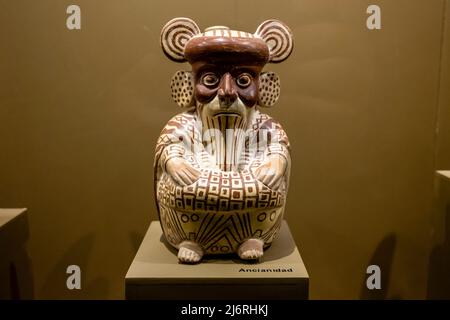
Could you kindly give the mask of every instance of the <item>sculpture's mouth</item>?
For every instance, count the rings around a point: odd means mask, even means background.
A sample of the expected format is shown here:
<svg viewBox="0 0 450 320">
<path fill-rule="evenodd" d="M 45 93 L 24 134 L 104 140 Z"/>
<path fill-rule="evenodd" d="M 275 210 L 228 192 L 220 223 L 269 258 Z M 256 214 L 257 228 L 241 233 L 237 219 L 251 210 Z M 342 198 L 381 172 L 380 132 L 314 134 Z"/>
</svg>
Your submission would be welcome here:
<svg viewBox="0 0 450 320">
<path fill-rule="evenodd" d="M 213 117 L 222 116 L 230 116 L 241 117 L 242 115 L 240 113 L 231 111 L 230 112 L 224 111 L 220 111 L 222 112 L 218 112 L 213 115 Z"/>
</svg>

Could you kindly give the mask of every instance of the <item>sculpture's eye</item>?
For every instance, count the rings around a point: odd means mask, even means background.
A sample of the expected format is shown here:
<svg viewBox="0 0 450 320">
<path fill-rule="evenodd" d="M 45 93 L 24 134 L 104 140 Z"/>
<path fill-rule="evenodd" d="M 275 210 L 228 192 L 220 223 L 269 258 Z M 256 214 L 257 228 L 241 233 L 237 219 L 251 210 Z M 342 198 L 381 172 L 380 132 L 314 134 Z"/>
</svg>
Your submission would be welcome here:
<svg viewBox="0 0 450 320">
<path fill-rule="evenodd" d="M 237 83 L 239 87 L 244 88 L 248 87 L 251 83 L 252 82 L 252 78 L 249 74 L 245 73 L 240 75 L 239 75 L 236 82 Z"/>
<path fill-rule="evenodd" d="M 212 73 L 207 73 L 202 77 L 202 81 L 203 85 L 204 85 L 208 87 L 212 87 L 216 86 L 219 82 L 219 78 L 216 74 Z"/>
</svg>

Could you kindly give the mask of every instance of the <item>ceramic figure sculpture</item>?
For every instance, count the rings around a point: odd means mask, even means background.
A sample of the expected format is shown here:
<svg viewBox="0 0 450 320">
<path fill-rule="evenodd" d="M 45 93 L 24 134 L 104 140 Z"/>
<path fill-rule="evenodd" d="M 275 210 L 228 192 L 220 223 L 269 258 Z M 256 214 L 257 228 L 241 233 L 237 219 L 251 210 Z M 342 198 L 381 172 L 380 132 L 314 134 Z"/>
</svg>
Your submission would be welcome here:
<svg viewBox="0 0 450 320">
<path fill-rule="evenodd" d="M 290 148 L 287 136 L 280 124 L 259 109 L 274 106 L 280 94 L 280 80 L 274 72 L 261 72 L 265 64 L 283 62 L 293 50 L 292 33 L 286 25 L 276 20 L 269 20 L 262 23 L 253 34 L 218 26 L 208 28 L 202 33 L 195 22 L 187 18 L 177 18 L 170 21 L 162 28 L 161 45 L 167 57 L 176 62 L 189 62 L 192 71 L 178 71 L 173 77 L 171 83 L 172 97 L 177 104 L 185 110 L 168 121 L 157 142 L 155 161 L 155 196 L 161 225 L 167 241 L 178 250 L 178 260 L 183 263 L 195 263 L 200 261 L 205 254 L 218 254 L 237 253 L 242 260 L 259 259 L 276 236 L 282 221 L 288 188 L 290 167 Z"/>
</svg>

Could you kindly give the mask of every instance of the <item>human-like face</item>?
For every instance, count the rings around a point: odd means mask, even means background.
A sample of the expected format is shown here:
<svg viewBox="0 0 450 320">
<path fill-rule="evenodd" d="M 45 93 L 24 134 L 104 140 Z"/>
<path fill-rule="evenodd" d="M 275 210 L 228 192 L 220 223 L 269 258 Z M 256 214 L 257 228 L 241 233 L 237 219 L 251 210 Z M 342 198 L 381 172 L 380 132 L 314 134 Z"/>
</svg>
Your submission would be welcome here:
<svg viewBox="0 0 450 320">
<path fill-rule="evenodd" d="M 195 86 L 194 92 L 196 101 L 201 104 L 206 105 L 212 101 L 217 97 L 220 104 L 221 112 L 234 112 L 232 107 L 238 99 L 248 108 L 253 108 L 256 104 L 258 100 L 258 90 L 259 74 L 261 71 L 262 66 L 253 66 L 239 65 L 227 63 L 219 63 L 215 64 L 209 63 L 199 63 L 194 63 L 193 67 Z"/>
<path fill-rule="evenodd" d="M 245 133 L 250 125 L 252 116 L 256 110 L 255 106 L 258 99 L 259 68 L 253 67 L 203 64 L 199 69 L 194 68 L 194 76 L 195 86 L 194 90 L 195 98 L 198 103 L 197 110 L 202 120 L 203 142 L 205 150 L 213 156 L 215 163 L 221 170 L 228 171 L 237 169 L 245 143 Z"/>
</svg>

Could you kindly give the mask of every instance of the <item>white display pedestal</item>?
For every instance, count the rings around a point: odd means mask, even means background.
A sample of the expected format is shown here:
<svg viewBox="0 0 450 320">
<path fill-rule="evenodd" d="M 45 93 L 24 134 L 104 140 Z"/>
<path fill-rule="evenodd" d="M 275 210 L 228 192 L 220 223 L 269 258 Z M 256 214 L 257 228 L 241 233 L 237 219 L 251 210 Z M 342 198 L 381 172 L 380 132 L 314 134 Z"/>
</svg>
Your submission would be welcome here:
<svg viewBox="0 0 450 320">
<path fill-rule="evenodd" d="M 2 257 L 5 254 L 4 251 L 10 251 L 15 249 L 21 245 L 28 238 L 28 234 L 22 229 L 25 229 L 23 225 L 25 224 L 26 214 L 27 209 L 0 209 L 0 253 Z"/>
<path fill-rule="evenodd" d="M 8 223 L 12 222 L 15 219 L 26 212 L 26 209 L 0 209 L 0 231 L 4 229 Z"/>
<path fill-rule="evenodd" d="M 29 236 L 27 214 L 27 209 L 0 209 L 0 300 L 9 299 L 29 299 L 33 298 L 33 284 L 31 264 L 25 246 Z"/>
<path fill-rule="evenodd" d="M 441 171 L 437 171 L 437 174 L 446 179 L 450 181 L 450 170 L 439 170 Z"/>
<path fill-rule="evenodd" d="M 433 300 L 450 300 L 450 278 L 448 274 L 450 267 L 450 177 L 450 170 L 441 170 L 436 172 L 435 188 L 434 192 L 433 211 L 429 220 L 431 224 L 430 225 L 432 231 L 430 239 L 430 252 L 428 262 L 427 294 L 425 298 Z"/>
<path fill-rule="evenodd" d="M 177 251 L 167 244 L 164 238 L 158 221 L 153 221 L 127 273 L 125 281 L 126 299 L 167 299 L 171 300 L 194 299 L 222 299 L 233 300 L 280 299 L 284 300 L 299 299 L 307 299 L 309 290 L 309 276 L 291 234 L 286 221 L 283 221 L 279 236 L 266 251 L 259 263 L 241 261 L 236 255 L 224 256 L 205 256 L 201 263 L 193 265 L 179 264 L 177 257 Z"/>
</svg>

